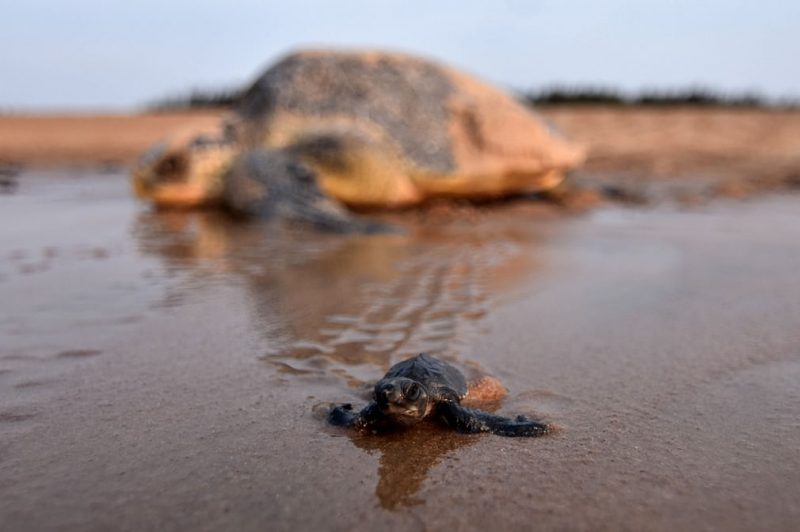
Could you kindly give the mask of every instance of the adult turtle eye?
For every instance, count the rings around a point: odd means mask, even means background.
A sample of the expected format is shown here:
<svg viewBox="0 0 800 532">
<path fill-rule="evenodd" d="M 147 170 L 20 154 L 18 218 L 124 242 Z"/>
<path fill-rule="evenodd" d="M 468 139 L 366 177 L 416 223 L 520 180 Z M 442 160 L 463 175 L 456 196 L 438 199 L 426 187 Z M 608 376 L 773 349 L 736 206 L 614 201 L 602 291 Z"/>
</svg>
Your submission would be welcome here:
<svg viewBox="0 0 800 532">
<path fill-rule="evenodd" d="M 420 394 L 420 389 L 419 385 L 415 383 L 410 383 L 405 391 L 406 399 L 413 401 L 419 398 Z"/>
<path fill-rule="evenodd" d="M 184 180 L 189 166 L 188 161 L 185 155 L 181 153 L 165 155 L 156 165 L 154 171 L 160 182 L 176 182 Z"/>
</svg>

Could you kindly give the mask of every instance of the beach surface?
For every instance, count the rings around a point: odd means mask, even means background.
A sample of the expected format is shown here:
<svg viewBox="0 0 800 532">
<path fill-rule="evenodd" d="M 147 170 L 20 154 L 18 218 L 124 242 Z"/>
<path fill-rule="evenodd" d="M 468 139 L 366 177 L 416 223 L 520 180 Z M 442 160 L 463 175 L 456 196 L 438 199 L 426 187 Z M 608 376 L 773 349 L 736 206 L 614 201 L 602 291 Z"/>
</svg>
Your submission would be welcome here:
<svg viewBox="0 0 800 532">
<path fill-rule="evenodd" d="M 791 109 L 658 106 L 640 107 L 572 105 L 537 108 L 539 115 L 567 137 L 585 146 L 588 156 L 586 163 L 574 176 L 576 182 L 610 187 L 610 199 L 645 200 L 676 199 L 686 204 L 696 204 L 717 196 L 745 197 L 761 191 L 800 187 L 800 109 Z M 59 168 L 64 166 L 117 170 L 130 164 L 152 143 L 177 131 L 209 128 L 217 124 L 226 111 L 222 108 L 191 111 L 125 114 L 0 115 L 0 171 L 4 165 Z"/>
<path fill-rule="evenodd" d="M 0 197 L 0 520 L 5 530 L 445 530 L 678 530 L 794 530 L 800 519 L 800 197 L 792 192 L 685 207 L 673 202 L 650 208 L 607 206 L 573 217 L 527 202 L 395 217 L 406 234 L 367 236 L 324 235 L 285 226 L 232 222 L 213 212 L 154 212 L 132 199 L 124 172 L 81 170 L 26 170 Z M 471 376 L 495 375 L 510 391 L 498 412 L 542 417 L 558 426 L 556 434 L 531 440 L 459 435 L 429 425 L 389 436 L 360 436 L 325 425 L 324 412 L 329 402 L 365 403 L 369 386 L 392 364 L 422 350 L 448 359 Z"/>
</svg>

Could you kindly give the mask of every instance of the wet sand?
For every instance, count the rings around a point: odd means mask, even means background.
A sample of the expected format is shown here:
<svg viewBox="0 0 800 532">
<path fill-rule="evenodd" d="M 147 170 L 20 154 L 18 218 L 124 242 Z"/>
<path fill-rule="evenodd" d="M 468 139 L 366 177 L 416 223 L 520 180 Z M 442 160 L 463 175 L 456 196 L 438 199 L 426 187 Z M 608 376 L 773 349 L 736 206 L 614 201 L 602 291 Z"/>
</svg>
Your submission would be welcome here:
<svg viewBox="0 0 800 532">
<path fill-rule="evenodd" d="M 525 203 L 471 210 L 465 215 L 406 221 L 407 235 L 345 237 L 310 233 L 290 227 L 233 223 L 212 213 L 154 213 L 131 200 L 124 175 L 53 171 L 23 173 L 15 193 L 0 195 L 0 521 L 7 530 L 172 530 L 423 529 L 792 530 L 800 520 L 800 276 L 800 195 L 769 196 L 747 201 L 717 201 L 704 207 L 602 208 L 580 217 L 544 216 L 538 206 Z M 510 389 L 499 412 L 542 416 L 561 427 L 557 434 L 536 440 L 457 435 L 429 427 L 384 437 L 357 436 L 326 426 L 319 415 L 328 401 L 364 402 L 366 386 L 391 364 L 422 349 L 447 358 L 472 375 L 494 374 Z"/>
</svg>

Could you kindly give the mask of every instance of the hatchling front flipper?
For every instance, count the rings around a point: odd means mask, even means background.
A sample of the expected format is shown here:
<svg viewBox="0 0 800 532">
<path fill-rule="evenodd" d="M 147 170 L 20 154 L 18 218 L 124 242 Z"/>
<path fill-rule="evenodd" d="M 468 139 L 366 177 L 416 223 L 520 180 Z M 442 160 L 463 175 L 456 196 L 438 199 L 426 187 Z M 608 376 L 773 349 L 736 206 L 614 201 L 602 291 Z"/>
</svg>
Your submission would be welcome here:
<svg viewBox="0 0 800 532">
<path fill-rule="evenodd" d="M 328 415 L 328 422 L 333 425 L 361 430 L 369 430 L 378 426 L 383 419 L 383 417 L 377 404 L 373 401 L 359 412 L 353 410 L 352 404 L 348 403 L 337 406 L 331 409 Z"/>
<path fill-rule="evenodd" d="M 447 425 L 463 433 L 477 433 L 490 432 L 497 435 L 509 437 L 533 437 L 545 435 L 551 431 L 551 427 L 544 423 L 527 419 L 523 416 L 512 419 L 499 416 L 482 411 L 465 407 L 455 402 L 445 402 L 439 406 L 439 414 Z"/>
</svg>

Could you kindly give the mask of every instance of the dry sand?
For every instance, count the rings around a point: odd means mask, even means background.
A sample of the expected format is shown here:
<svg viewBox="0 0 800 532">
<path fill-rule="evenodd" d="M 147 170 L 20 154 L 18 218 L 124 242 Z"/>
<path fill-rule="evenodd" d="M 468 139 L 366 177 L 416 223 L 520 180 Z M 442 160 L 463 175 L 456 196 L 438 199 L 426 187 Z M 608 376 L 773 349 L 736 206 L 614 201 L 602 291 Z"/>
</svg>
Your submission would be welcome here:
<svg viewBox="0 0 800 532">
<path fill-rule="evenodd" d="M 622 199 L 661 198 L 665 193 L 688 203 L 697 203 L 711 196 L 744 196 L 759 190 L 800 186 L 800 110 L 700 108 L 641 108 L 575 106 L 543 108 L 539 113 L 568 137 L 587 146 L 590 157 L 576 178 L 579 183 L 610 185 L 614 189 L 610 196 Z M 153 142 L 179 128 L 208 126 L 217 123 L 224 110 L 123 115 L 0 116 L 0 165 L 14 163 L 30 166 L 101 166 L 114 168 L 129 164 Z"/>
<path fill-rule="evenodd" d="M 137 115 L 14 115 L 0 116 L 0 163 L 14 163 L 32 166 L 120 166 L 128 164 L 152 143 L 171 131 L 185 127 L 205 127 L 218 123 L 221 111 L 201 111 L 145 114 Z"/>
<path fill-rule="evenodd" d="M 691 179 L 705 175 L 736 174 L 740 177 L 800 172 L 800 110 L 669 107 L 572 107 L 551 107 L 542 113 L 570 137 L 590 147 L 590 156 L 585 168 L 587 173 L 626 172 L 654 178 Z"/>
<path fill-rule="evenodd" d="M 700 108 L 680 107 L 648 108 L 589 107 L 554 107 L 542 113 L 571 138 L 589 147 L 589 157 L 577 180 L 608 185 L 612 198 L 639 201 L 675 199 L 685 204 L 697 204 L 718 196 L 744 197 L 766 190 L 777 190 L 800 187 L 800 110 Z"/>
<path fill-rule="evenodd" d="M 410 222 L 408 235 L 342 237 L 256 224 L 234 224 L 212 213 L 153 213 L 131 199 L 124 174 L 54 171 L 25 173 L 13 194 L 0 195 L 0 520 L 3 530 L 419 530 L 470 529 L 527 530 L 794 530 L 800 520 L 800 327 L 800 196 L 786 195 L 686 209 L 603 208 L 580 218 L 542 217 L 538 209 L 524 203 L 472 211 L 471 216 Z M 495 374 L 511 391 L 500 412 L 541 415 L 562 427 L 556 435 L 536 439 L 465 436 L 427 427 L 391 437 L 359 437 L 326 426 L 318 414 L 328 401 L 364 401 L 364 387 L 395 361 L 422 349 L 446 357 L 470 372 Z"/>
</svg>

